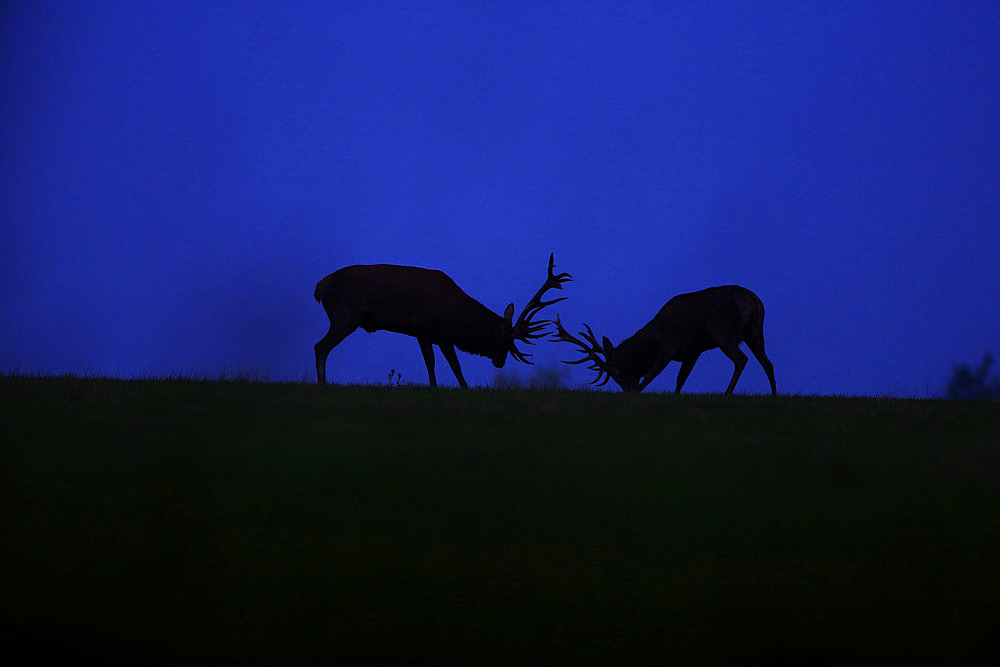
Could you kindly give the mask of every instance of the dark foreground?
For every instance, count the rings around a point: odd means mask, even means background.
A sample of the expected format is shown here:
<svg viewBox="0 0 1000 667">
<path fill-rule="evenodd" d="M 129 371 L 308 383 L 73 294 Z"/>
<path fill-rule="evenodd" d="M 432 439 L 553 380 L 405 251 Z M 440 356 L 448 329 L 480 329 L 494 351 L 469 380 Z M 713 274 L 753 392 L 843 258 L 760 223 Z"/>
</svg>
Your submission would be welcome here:
<svg viewBox="0 0 1000 667">
<path fill-rule="evenodd" d="M 763 660 L 773 663 L 830 664 L 920 660 L 951 664 L 989 663 L 1000 649 L 1000 404 L 855 398 L 634 395 L 576 392 L 504 392 L 205 382 L 2 378 L 1 646 L 20 659 L 86 658 L 143 663 L 347 664 L 360 659 L 384 663 L 715 664 Z"/>
</svg>

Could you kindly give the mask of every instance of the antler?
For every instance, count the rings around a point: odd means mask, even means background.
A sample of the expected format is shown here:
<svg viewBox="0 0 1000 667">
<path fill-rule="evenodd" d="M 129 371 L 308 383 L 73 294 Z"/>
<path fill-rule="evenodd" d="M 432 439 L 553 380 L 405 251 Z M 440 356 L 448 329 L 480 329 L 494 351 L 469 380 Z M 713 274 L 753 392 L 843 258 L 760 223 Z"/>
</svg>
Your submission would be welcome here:
<svg viewBox="0 0 1000 667">
<path fill-rule="evenodd" d="M 562 297 L 546 301 L 540 299 L 549 289 L 561 289 L 564 282 L 572 281 L 570 273 L 561 273 L 554 276 L 554 253 L 550 253 L 546 279 L 542 286 L 529 301 L 520 314 L 516 322 L 513 326 L 514 338 L 529 344 L 534 344 L 534 339 L 542 338 L 545 334 L 541 333 L 552 320 L 542 320 L 534 322 L 533 317 L 546 307 L 564 300 L 569 297 Z M 511 355 L 517 360 L 527 364 L 533 364 L 528 358 L 533 355 L 520 352 L 512 342 L 510 350 Z"/>
<path fill-rule="evenodd" d="M 592 362 L 588 368 L 598 372 L 597 378 L 589 383 L 598 386 L 603 386 L 609 382 L 611 375 L 606 358 L 607 353 L 597 340 L 595 335 L 589 326 L 585 323 L 586 332 L 580 331 L 579 335 L 585 338 L 586 342 L 569 334 L 562 325 L 558 315 L 555 321 L 557 333 L 553 335 L 552 340 L 572 343 L 578 347 L 578 351 L 586 356 L 577 360 L 562 362 L 569 364 L 580 364 L 588 362 Z M 605 358 L 600 357 L 603 353 Z"/>
</svg>

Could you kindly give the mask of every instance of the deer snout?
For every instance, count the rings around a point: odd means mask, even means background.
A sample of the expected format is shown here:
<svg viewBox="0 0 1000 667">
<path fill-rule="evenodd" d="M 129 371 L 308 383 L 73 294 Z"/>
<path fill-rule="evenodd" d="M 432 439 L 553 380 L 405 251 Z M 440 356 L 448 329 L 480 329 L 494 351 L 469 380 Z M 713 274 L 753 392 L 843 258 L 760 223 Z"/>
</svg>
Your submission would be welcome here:
<svg viewBox="0 0 1000 667">
<path fill-rule="evenodd" d="M 626 377 L 619 375 L 613 375 L 612 377 L 624 392 L 637 392 L 641 391 L 641 378 Z"/>
</svg>

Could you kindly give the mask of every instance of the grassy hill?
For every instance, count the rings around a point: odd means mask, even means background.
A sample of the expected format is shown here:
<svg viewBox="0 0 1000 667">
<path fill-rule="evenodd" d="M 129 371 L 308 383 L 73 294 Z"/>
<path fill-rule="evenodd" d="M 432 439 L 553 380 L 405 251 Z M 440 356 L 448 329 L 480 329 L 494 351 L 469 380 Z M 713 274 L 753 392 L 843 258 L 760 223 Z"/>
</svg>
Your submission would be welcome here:
<svg viewBox="0 0 1000 667">
<path fill-rule="evenodd" d="M 5 646 L 49 658 L 62 649 L 116 659 L 171 663 L 194 659 L 265 664 L 326 663 L 362 658 L 392 663 L 714 664 L 758 659 L 812 664 L 916 659 L 973 664 L 1000 654 L 1000 403 L 854 398 L 432 390 L 424 387 L 326 387 L 286 384 L 7 377 L 0 379 L 2 427 L 2 608 Z"/>
</svg>

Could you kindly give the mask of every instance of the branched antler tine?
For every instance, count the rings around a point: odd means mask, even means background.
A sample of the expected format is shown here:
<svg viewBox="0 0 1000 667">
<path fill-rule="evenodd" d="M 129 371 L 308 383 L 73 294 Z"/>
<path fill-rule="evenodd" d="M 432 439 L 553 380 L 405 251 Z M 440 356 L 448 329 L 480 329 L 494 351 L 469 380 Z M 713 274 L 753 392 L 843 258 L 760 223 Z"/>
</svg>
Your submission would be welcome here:
<svg viewBox="0 0 1000 667">
<path fill-rule="evenodd" d="M 594 352 L 604 351 L 602 347 L 598 342 L 595 335 L 590 327 L 585 323 L 582 325 L 586 328 L 586 332 L 581 331 L 580 335 L 586 339 Z"/>
<path fill-rule="evenodd" d="M 571 335 L 563 326 L 557 314 L 556 319 L 556 327 L 559 333 L 556 336 L 556 340 L 561 340 L 576 345 L 580 352 L 587 355 L 586 359 L 594 360 L 594 353 L 598 351 L 597 348 L 592 347 L 575 336 Z M 579 332 L 581 336 L 587 336 L 583 332 Z"/>
<path fill-rule="evenodd" d="M 541 320 L 535 321 L 532 319 L 534 314 L 538 314 L 536 313 L 541 309 L 536 309 L 532 315 L 528 317 L 525 323 L 526 326 L 534 326 L 538 324 L 545 324 L 551 320 Z"/>
<path fill-rule="evenodd" d="M 601 355 L 605 354 L 603 347 L 598 344 L 596 337 L 589 325 L 584 324 L 586 331 L 579 334 L 589 342 L 586 342 L 568 333 L 561 323 L 558 314 L 555 321 L 557 331 L 552 340 L 573 343 L 581 354 L 586 355 L 580 359 L 562 362 L 576 365 L 590 362 L 588 369 L 598 372 L 597 377 L 588 384 L 603 386 L 610 381 L 611 375 L 607 369 L 605 360 Z"/>
<path fill-rule="evenodd" d="M 596 371 L 597 375 L 595 379 L 588 383 L 589 384 L 597 386 L 603 386 L 610 377 L 604 369 L 599 367 L 595 365 L 590 367 L 591 369 Z"/>
<path fill-rule="evenodd" d="M 515 345 L 511 344 L 510 354 L 517 360 L 521 362 L 532 366 L 534 362 L 530 361 L 531 354 L 524 353 L 517 349 Z"/>
<path fill-rule="evenodd" d="M 528 331 L 522 339 L 519 339 L 526 344 L 535 345 L 534 339 L 543 338 L 545 334 L 543 333 L 537 333 L 537 329 L 532 328 L 528 330 Z"/>
<path fill-rule="evenodd" d="M 531 323 L 527 328 L 524 341 L 530 344 L 534 344 L 533 339 L 541 338 L 545 336 L 544 332 L 551 323 L 551 320 L 544 320 Z"/>
<path fill-rule="evenodd" d="M 557 331 L 552 340 L 572 343 L 580 348 L 581 351 L 589 351 L 588 346 L 582 341 L 568 333 L 561 323 L 562 322 L 558 314 L 554 323 L 556 324 Z"/>
<path fill-rule="evenodd" d="M 554 253 L 550 253 L 546 279 L 542 286 L 528 302 L 519 316 L 514 327 L 517 339 L 525 340 L 528 336 L 539 337 L 537 333 L 538 329 L 530 328 L 537 323 L 531 321 L 542 309 L 567 298 L 563 297 L 546 301 L 541 298 L 549 289 L 562 289 L 562 284 L 572 279 L 568 273 L 562 273 L 554 276 Z"/>
<path fill-rule="evenodd" d="M 552 286 L 557 289 L 562 289 L 562 283 L 572 280 L 572 276 L 568 272 L 564 272 L 557 275 L 553 275 L 554 263 L 554 253 L 550 253 L 549 262 L 547 272 L 548 277 L 546 281 L 547 285 L 550 282 L 556 283 Z"/>
<path fill-rule="evenodd" d="M 569 298 L 564 296 L 546 301 L 545 301 L 539 299 L 532 305 L 524 310 L 530 312 L 529 318 L 544 308 Z"/>
<path fill-rule="evenodd" d="M 553 252 L 549 252 L 549 280 L 556 280 L 562 282 L 573 279 L 573 277 L 567 273 L 561 273 L 557 276 L 552 275 L 552 269 L 556 268 L 556 254 Z"/>
<path fill-rule="evenodd" d="M 553 336 L 553 341 L 569 342 L 582 347 L 583 345 L 580 341 L 568 333 L 561 323 L 559 315 L 558 314 L 554 322 L 556 326 L 556 332 Z M 567 362 L 570 363 L 579 363 L 577 362 Z"/>
</svg>

